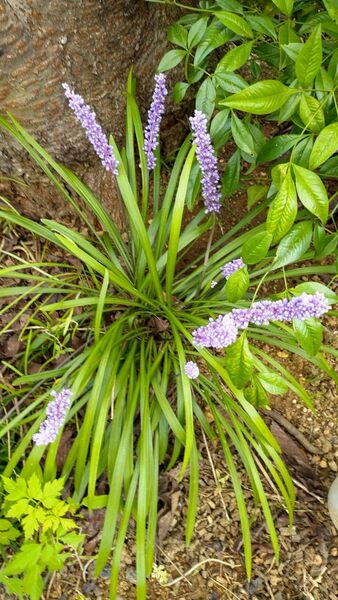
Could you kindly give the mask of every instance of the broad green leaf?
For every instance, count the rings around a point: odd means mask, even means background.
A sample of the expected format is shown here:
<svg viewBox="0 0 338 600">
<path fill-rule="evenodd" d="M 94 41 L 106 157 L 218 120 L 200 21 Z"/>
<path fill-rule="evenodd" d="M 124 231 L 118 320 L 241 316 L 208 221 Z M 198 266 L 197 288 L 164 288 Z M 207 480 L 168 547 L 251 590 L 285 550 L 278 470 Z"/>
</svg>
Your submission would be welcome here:
<svg viewBox="0 0 338 600">
<path fill-rule="evenodd" d="M 283 44 L 281 49 L 282 49 L 285 54 L 293 61 L 296 62 L 297 58 L 299 54 L 304 45 L 302 43 L 295 41 L 297 42 L 290 42 L 287 44 Z"/>
<path fill-rule="evenodd" d="M 216 91 L 213 83 L 211 78 L 207 78 L 200 86 L 196 96 L 196 108 L 201 111 L 209 118 L 210 118 L 213 112 L 215 105 Z"/>
<path fill-rule="evenodd" d="M 269 371 L 262 371 L 257 376 L 261 384 L 266 391 L 274 395 L 282 395 L 289 389 L 285 382 L 284 378 L 277 374 L 273 372 Z"/>
<path fill-rule="evenodd" d="M 309 165 L 310 169 L 313 170 L 317 168 L 321 165 L 336 152 L 338 151 L 338 123 L 332 123 L 323 129 L 319 134 L 315 142 L 310 156 Z"/>
<path fill-rule="evenodd" d="M 334 87 L 334 83 L 331 77 L 327 71 L 322 67 L 321 67 L 315 79 L 316 97 L 321 101 L 327 95 L 326 93 L 331 91 Z M 328 106 L 330 102 L 330 98 L 329 100 L 326 106 Z"/>
<path fill-rule="evenodd" d="M 292 13 L 293 9 L 294 0 L 272 0 L 273 2 L 281 12 L 290 17 Z"/>
<path fill-rule="evenodd" d="M 323 110 L 320 103 L 317 99 L 313 97 L 308 94 L 304 93 L 301 97 L 299 108 L 299 113 L 303 123 L 306 127 L 312 131 L 317 133 L 321 131 L 325 125 L 325 119 Z"/>
<path fill-rule="evenodd" d="M 237 0 L 216 0 L 216 4 L 218 5 L 225 10 L 227 10 L 233 12 L 243 13 L 243 9 L 240 2 Z"/>
<path fill-rule="evenodd" d="M 270 245 L 272 241 L 272 235 L 266 231 L 262 231 L 254 235 L 247 240 L 242 247 L 241 256 L 245 264 L 255 264 L 265 258 L 268 252 Z"/>
<path fill-rule="evenodd" d="M 233 112 L 231 119 L 231 129 L 234 141 L 239 148 L 252 157 L 256 155 L 255 144 L 248 125 L 241 120 Z"/>
<path fill-rule="evenodd" d="M 223 109 L 217 113 L 211 122 L 210 129 L 210 134 L 213 144 L 213 145 L 216 150 L 222 146 L 228 139 L 230 135 L 231 125 L 229 118 L 229 109 Z"/>
<path fill-rule="evenodd" d="M 236 341 L 227 348 L 225 363 L 227 369 L 233 382 L 239 389 L 243 388 L 250 379 L 253 367 L 253 359 L 245 333 L 243 333 Z"/>
<path fill-rule="evenodd" d="M 249 278 L 247 268 L 243 267 L 232 274 L 227 280 L 225 287 L 225 291 L 226 297 L 229 302 L 235 302 L 240 299 L 243 298 L 249 286 Z"/>
<path fill-rule="evenodd" d="M 256 114 L 267 114 L 278 110 L 286 101 L 291 95 L 295 94 L 299 91 L 293 88 L 289 88 L 277 80 L 266 80 L 261 82 L 258 82 L 220 102 L 222 104 L 246 112 Z"/>
<path fill-rule="evenodd" d="M 189 84 L 185 82 L 177 82 L 174 86 L 172 92 L 174 100 L 175 103 L 179 103 L 184 97 L 189 87 Z"/>
<path fill-rule="evenodd" d="M 286 152 L 293 147 L 295 143 L 299 140 L 299 135 L 295 134 L 286 134 L 284 135 L 276 136 L 267 141 L 267 142 L 258 155 L 256 164 L 261 164 L 270 161 L 274 160 Z"/>
<path fill-rule="evenodd" d="M 216 68 L 216 73 L 220 71 L 226 71 L 230 72 L 234 71 L 238 69 L 246 63 L 250 55 L 252 48 L 253 42 L 248 42 L 235 47 L 227 52 L 224 56 L 219 62 Z"/>
<path fill-rule="evenodd" d="M 279 268 L 288 264 L 293 263 L 300 259 L 308 249 L 311 243 L 312 235 L 312 221 L 303 221 L 293 226 L 289 232 L 281 241 L 278 246 L 275 259 L 272 265 L 274 269 Z"/>
<path fill-rule="evenodd" d="M 245 397 L 253 406 L 258 407 L 265 407 L 269 406 L 269 399 L 267 394 L 264 388 L 255 375 L 252 380 L 252 384 L 245 390 Z"/>
<path fill-rule="evenodd" d="M 293 320 L 293 328 L 295 336 L 298 342 L 308 355 L 310 358 L 316 355 L 320 349 L 322 341 L 323 335 L 323 330 L 322 325 L 318 319 L 308 318 L 309 319 L 299 320 L 297 319 Z"/>
<path fill-rule="evenodd" d="M 304 293 L 310 294 L 314 294 L 318 292 L 324 294 L 327 300 L 330 304 L 334 304 L 338 302 L 338 295 L 332 290 L 323 284 L 314 281 L 312 282 L 306 282 L 299 284 L 292 289 L 297 292 L 297 295 Z"/>
<path fill-rule="evenodd" d="M 320 219 L 324 225 L 328 216 L 328 208 L 329 202 L 326 190 L 319 176 L 311 171 L 309 170 L 294 164 L 293 167 L 293 171 L 295 176 L 297 192 L 299 198 L 302 203 L 309 211 Z"/>
<path fill-rule="evenodd" d="M 321 66 L 322 60 L 322 34 L 321 27 L 319 24 L 311 34 L 298 55 L 295 66 L 297 78 L 300 85 L 306 88 L 311 87 L 313 81 Z"/>
<path fill-rule="evenodd" d="M 277 29 L 274 22 L 271 17 L 264 15 L 256 16 L 258 15 L 251 15 L 247 17 L 247 21 L 248 21 L 253 30 L 257 31 L 262 34 L 267 35 L 275 39 L 277 38 Z"/>
<path fill-rule="evenodd" d="M 230 12 L 224 11 L 219 11 L 214 13 L 214 16 L 226 27 L 237 34 L 243 37 L 253 38 L 253 32 L 251 28 L 245 20 L 241 17 L 237 15 Z"/>
<path fill-rule="evenodd" d="M 313 145 L 313 136 L 311 135 L 300 140 L 300 141 L 295 147 L 293 153 L 293 163 L 302 166 L 300 167 L 308 168 L 309 164 L 309 160 Z"/>
<path fill-rule="evenodd" d="M 234 94 L 248 87 L 246 82 L 240 75 L 233 73 L 220 72 L 216 72 L 213 78 L 216 84 L 220 87 L 225 91 L 231 94 Z"/>
<path fill-rule="evenodd" d="M 266 224 L 267 230 L 272 236 L 272 243 L 275 244 L 283 238 L 285 234 L 289 231 L 293 224 L 297 214 L 297 199 L 295 186 L 289 170 L 287 173 L 275 198 L 270 206 L 267 217 L 267 222 Z"/>
<path fill-rule="evenodd" d="M 166 53 L 162 58 L 158 67 L 158 72 L 163 72 L 173 68 L 179 64 L 183 59 L 186 55 L 186 51 L 182 49 L 182 50 L 178 49 L 174 49 Z"/>
<path fill-rule="evenodd" d="M 235 150 L 237 151 L 231 156 L 226 165 L 222 179 L 222 195 L 225 199 L 237 190 L 239 182 L 240 170 L 240 154 L 239 150 Z"/>
<path fill-rule="evenodd" d="M 179 23 L 173 23 L 167 30 L 167 37 L 169 41 L 173 44 L 175 44 L 184 48 L 187 48 L 188 33 L 185 27 Z"/>
<path fill-rule="evenodd" d="M 321 167 L 320 169 L 320 173 L 323 177 L 334 178 L 338 178 L 338 155 L 335 155 L 327 160 Z"/>
<path fill-rule="evenodd" d="M 261 199 L 265 196 L 269 188 L 265 185 L 257 184 L 253 184 L 247 188 L 247 205 L 248 209 L 250 209 Z"/>
<path fill-rule="evenodd" d="M 9 544 L 11 541 L 19 537 L 21 534 L 17 529 L 13 527 L 11 522 L 6 519 L 0 519 L 0 545 L 4 546 Z"/>
<path fill-rule="evenodd" d="M 208 19 L 204 17 L 194 23 L 191 27 L 189 31 L 188 38 L 188 48 L 191 49 L 198 45 L 200 41 L 201 41 L 203 37 L 207 27 L 207 23 Z"/>
<path fill-rule="evenodd" d="M 324 5 L 331 19 L 336 21 L 337 23 L 338 21 L 338 7 L 337 0 L 323 0 Z"/>
</svg>

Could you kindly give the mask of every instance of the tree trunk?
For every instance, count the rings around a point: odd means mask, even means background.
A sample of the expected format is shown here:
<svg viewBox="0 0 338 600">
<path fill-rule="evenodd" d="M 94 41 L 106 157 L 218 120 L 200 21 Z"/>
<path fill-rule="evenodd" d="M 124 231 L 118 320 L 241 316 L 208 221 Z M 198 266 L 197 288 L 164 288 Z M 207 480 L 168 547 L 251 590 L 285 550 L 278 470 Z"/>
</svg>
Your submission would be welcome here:
<svg viewBox="0 0 338 600">
<path fill-rule="evenodd" d="M 101 196 L 108 207 L 114 211 L 114 193 L 110 174 L 105 174 L 68 106 L 61 86 L 61 82 L 68 82 L 94 109 L 106 133 L 112 132 L 120 144 L 123 138 L 125 114 L 125 89 L 128 70 L 132 65 L 138 81 L 138 97 L 144 114 L 150 98 L 156 67 L 166 47 L 165 27 L 169 18 L 171 23 L 176 16 L 170 8 L 140 0 L 0 0 L 0 58 L 1 64 L 0 99 L 1 112 L 10 111 L 41 143 L 54 157 L 74 168 Z M 54 216 L 66 208 L 42 182 L 41 172 L 36 170 L 25 154 L 6 136 L 0 133 L 0 168 L 3 174 L 22 178 L 30 187 L 30 192 L 25 192 L 25 200 L 16 198 L 17 205 L 31 216 Z"/>
</svg>

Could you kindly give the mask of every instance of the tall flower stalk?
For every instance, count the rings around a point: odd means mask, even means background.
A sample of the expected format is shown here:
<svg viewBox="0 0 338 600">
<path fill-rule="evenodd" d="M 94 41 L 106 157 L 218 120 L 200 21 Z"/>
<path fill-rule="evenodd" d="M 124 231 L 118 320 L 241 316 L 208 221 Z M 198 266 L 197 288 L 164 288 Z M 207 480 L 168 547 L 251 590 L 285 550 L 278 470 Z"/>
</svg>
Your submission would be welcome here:
<svg viewBox="0 0 338 600">
<path fill-rule="evenodd" d="M 144 150 L 146 155 L 148 171 L 155 169 L 156 164 L 156 158 L 154 152 L 158 145 L 160 125 L 163 113 L 164 113 L 164 105 L 166 96 L 168 92 L 166 85 L 166 76 L 163 73 L 155 75 L 155 85 L 150 108 L 148 114 L 148 120 L 144 135 L 145 140 L 144 143 Z"/>
<path fill-rule="evenodd" d="M 85 131 L 87 136 L 100 160 L 105 169 L 115 175 L 118 175 L 118 162 L 116 158 L 105 134 L 102 128 L 97 121 L 95 113 L 90 108 L 84 101 L 84 99 L 73 91 L 67 83 L 62 83 L 65 93 L 65 94 L 69 101 L 69 105 Z"/>
<path fill-rule="evenodd" d="M 210 136 L 207 130 L 207 118 L 201 111 L 195 110 L 194 116 L 189 118 L 193 133 L 193 140 L 196 145 L 196 154 L 202 173 L 202 195 L 204 200 L 206 213 L 216 213 L 220 211 L 221 205 L 220 178 L 217 166 L 217 159 L 212 145 Z"/>
<path fill-rule="evenodd" d="M 70 400 L 72 393 L 68 388 L 63 388 L 59 393 L 54 390 L 50 393 L 55 399 L 49 403 L 46 410 L 47 418 L 42 423 L 40 427 L 39 432 L 33 435 L 33 441 L 38 445 L 46 445 L 55 441 L 63 424 L 70 405 Z"/>
</svg>

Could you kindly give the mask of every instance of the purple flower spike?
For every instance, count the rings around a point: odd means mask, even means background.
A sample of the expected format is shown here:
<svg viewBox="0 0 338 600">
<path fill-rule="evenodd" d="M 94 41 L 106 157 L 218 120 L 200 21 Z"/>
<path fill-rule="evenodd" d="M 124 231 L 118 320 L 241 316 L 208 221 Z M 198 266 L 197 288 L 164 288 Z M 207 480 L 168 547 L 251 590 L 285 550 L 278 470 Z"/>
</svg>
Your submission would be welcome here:
<svg viewBox="0 0 338 600">
<path fill-rule="evenodd" d="M 228 279 L 233 273 L 245 266 L 243 261 L 242 258 L 240 258 L 229 262 L 224 265 L 221 269 L 222 274 L 224 278 Z"/>
<path fill-rule="evenodd" d="M 68 388 L 64 388 L 59 392 L 52 391 L 51 394 L 55 399 L 49 403 L 46 410 L 47 418 L 42 423 L 40 427 L 39 432 L 33 435 L 33 439 L 36 445 L 46 445 L 55 441 L 62 426 L 65 420 L 66 415 L 70 405 L 70 398 L 72 393 Z"/>
<path fill-rule="evenodd" d="M 217 167 L 217 160 L 212 145 L 209 133 L 207 131 L 207 117 L 200 111 L 195 109 L 194 117 L 190 117 L 190 122 L 193 132 L 193 141 L 196 145 L 196 154 L 202 173 L 202 193 L 205 205 L 206 213 L 213 212 L 219 212 L 221 205 L 220 179 Z"/>
<path fill-rule="evenodd" d="M 158 144 L 159 130 L 162 116 L 164 112 L 164 104 L 166 96 L 168 92 L 166 85 L 166 75 L 162 73 L 155 75 L 155 85 L 150 108 L 148 114 L 148 121 L 144 136 L 145 140 L 144 145 L 144 150 L 146 154 L 147 166 L 149 171 L 154 169 L 156 164 L 156 160 L 154 152 Z"/>
<path fill-rule="evenodd" d="M 116 176 L 118 173 L 118 162 L 109 143 L 103 131 L 102 127 L 98 124 L 95 113 L 91 111 L 89 106 L 85 104 L 83 98 L 71 89 L 68 84 L 64 83 L 62 85 L 65 91 L 65 94 L 69 101 L 69 106 L 74 112 L 81 125 L 85 130 L 87 137 L 93 146 L 102 163 L 106 170 L 111 172 Z"/>
<path fill-rule="evenodd" d="M 209 319 L 209 323 L 192 332 L 194 339 L 194 343 L 198 346 L 220 348 L 225 347 L 231 344 L 236 340 L 238 329 L 246 329 L 250 323 L 257 325 L 268 325 L 272 321 L 291 321 L 295 319 L 303 320 L 311 317 L 318 318 L 329 311 L 330 307 L 328 301 L 322 293 L 318 292 L 314 294 L 304 293 L 289 300 L 285 299 L 275 301 L 265 300 L 253 303 L 250 308 L 234 309 L 225 316 L 221 315 L 214 319 Z"/>
<path fill-rule="evenodd" d="M 232 317 L 229 314 L 224 316 L 220 315 L 217 319 L 214 320 L 210 318 L 209 323 L 205 326 L 200 327 L 192 333 L 194 340 L 193 340 L 196 345 L 204 347 L 223 348 L 235 342 L 237 337 L 238 329 Z"/>
<path fill-rule="evenodd" d="M 195 362 L 191 361 L 188 361 L 185 365 L 185 373 L 189 379 L 196 379 L 199 375 L 199 370 L 198 366 Z"/>
</svg>

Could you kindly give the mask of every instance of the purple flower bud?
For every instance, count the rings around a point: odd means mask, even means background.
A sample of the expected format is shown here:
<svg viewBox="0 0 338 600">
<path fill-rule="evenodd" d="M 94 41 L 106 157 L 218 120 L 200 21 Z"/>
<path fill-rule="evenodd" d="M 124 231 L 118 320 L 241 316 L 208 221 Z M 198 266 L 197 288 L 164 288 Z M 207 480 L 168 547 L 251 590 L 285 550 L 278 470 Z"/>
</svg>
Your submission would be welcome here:
<svg viewBox="0 0 338 600">
<path fill-rule="evenodd" d="M 228 279 L 230 276 L 238 270 L 245 266 L 243 261 L 242 258 L 241 258 L 233 260 L 227 263 L 221 268 L 221 272 L 224 278 Z"/>
<path fill-rule="evenodd" d="M 204 200 L 206 213 L 220 211 L 221 196 L 220 189 L 220 179 L 217 167 L 217 160 L 212 145 L 210 136 L 207 131 L 207 118 L 201 111 L 195 110 L 194 117 L 190 117 L 190 122 L 193 132 L 193 140 L 196 145 L 196 154 L 202 173 L 202 195 Z"/>
<path fill-rule="evenodd" d="M 93 146 L 95 151 L 99 157 L 103 166 L 109 171 L 116 175 L 118 174 L 118 162 L 114 155 L 112 147 L 110 146 L 101 126 L 97 122 L 95 113 L 91 111 L 89 106 L 85 104 L 83 98 L 71 89 L 68 84 L 64 83 L 62 85 L 65 91 L 65 95 L 69 100 L 69 106 L 74 112 L 81 125 L 85 130 L 87 137 Z"/>
<path fill-rule="evenodd" d="M 192 361 L 188 361 L 185 365 L 185 373 L 189 379 L 196 379 L 199 375 L 199 368 L 197 364 L 196 363 Z"/>
<path fill-rule="evenodd" d="M 154 151 L 158 145 L 159 130 L 162 116 L 164 112 L 164 104 L 166 96 L 168 92 L 166 85 L 166 75 L 162 73 L 155 75 L 155 85 L 151 105 L 148 114 L 148 121 L 144 136 L 145 139 L 144 144 L 144 150 L 146 154 L 147 166 L 149 171 L 154 169 L 156 164 L 156 159 L 154 153 Z"/>
<path fill-rule="evenodd" d="M 40 427 L 39 432 L 33 435 L 33 439 L 36 445 L 46 445 L 55 441 L 62 426 L 65 420 L 66 415 L 70 405 L 70 398 L 72 394 L 71 390 L 64 388 L 59 392 L 51 391 L 51 394 L 55 399 L 49 403 L 46 410 L 47 418 L 42 423 Z"/>
<path fill-rule="evenodd" d="M 225 347 L 235 342 L 237 337 L 238 329 L 230 314 L 224 316 L 220 315 L 217 319 L 214 320 L 210 318 L 209 323 L 205 326 L 200 327 L 196 330 L 192 332 L 195 344 L 199 346 L 206 347 L 220 348 Z"/>
</svg>

